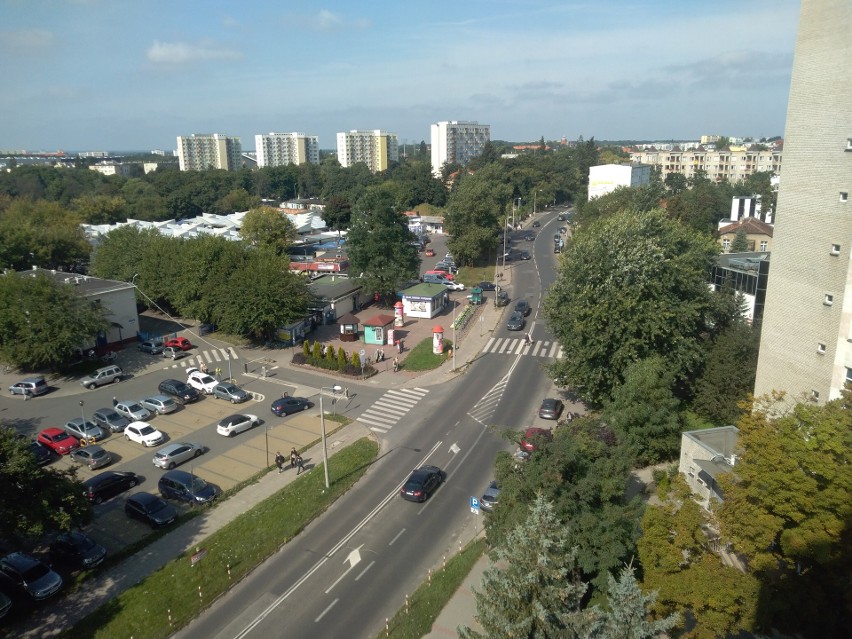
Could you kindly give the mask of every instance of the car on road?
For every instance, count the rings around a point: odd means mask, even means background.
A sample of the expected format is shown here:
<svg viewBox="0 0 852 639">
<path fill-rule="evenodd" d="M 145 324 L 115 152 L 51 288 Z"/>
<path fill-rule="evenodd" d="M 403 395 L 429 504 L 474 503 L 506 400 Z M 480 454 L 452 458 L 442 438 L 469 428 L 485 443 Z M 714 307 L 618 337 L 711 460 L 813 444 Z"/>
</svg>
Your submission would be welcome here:
<svg viewBox="0 0 852 639">
<path fill-rule="evenodd" d="M 86 466 L 91 469 L 97 469 L 108 465 L 113 462 L 112 454 L 99 445 L 87 445 L 71 452 L 69 456 L 72 461 Z"/>
<path fill-rule="evenodd" d="M 177 403 L 171 398 L 164 395 L 155 395 L 143 399 L 139 402 L 145 409 L 157 414 L 167 414 L 175 411 L 178 407 Z"/>
<path fill-rule="evenodd" d="M 163 344 L 152 340 L 147 340 L 149 341 L 144 341 L 137 345 L 137 349 L 142 352 L 147 353 L 154 355 L 162 354 L 164 348 Z"/>
<path fill-rule="evenodd" d="M 444 284 L 447 288 L 447 289 L 457 291 L 461 291 L 465 290 L 465 285 L 461 283 L 457 282 L 448 282 Z"/>
<path fill-rule="evenodd" d="M 164 434 L 158 430 L 152 427 L 149 423 L 141 421 L 135 421 L 128 425 L 124 432 L 125 437 L 127 440 L 142 444 L 147 447 L 157 446 L 165 440 Z"/>
<path fill-rule="evenodd" d="M 534 228 L 538 228 L 541 226 L 540 221 L 537 220 L 532 223 L 532 227 Z"/>
<path fill-rule="evenodd" d="M 220 383 L 213 377 L 206 373 L 204 373 L 197 368 L 187 368 L 187 384 L 188 384 L 200 392 L 207 394 L 211 394 L 214 387 Z"/>
<path fill-rule="evenodd" d="M 485 490 L 480 499 L 480 508 L 487 512 L 492 512 L 495 506 L 498 504 L 500 491 L 496 481 L 492 481 Z"/>
<path fill-rule="evenodd" d="M 35 600 L 44 600 L 56 594 L 61 588 L 63 584 L 62 577 L 51 569 L 48 565 L 28 554 L 20 552 L 14 552 L 0 559 L 0 573 L 6 581 L 21 590 Z"/>
<path fill-rule="evenodd" d="M 160 497 L 146 492 L 138 492 L 127 498 L 124 509 L 127 516 L 147 524 L 154 529 L 164 527 L 176 521 L 178 514 L 175 508 Z"/>
<path fill-rule="evenodd" d="M 52 427 L 41 430 L 37 437 L 37 441 L 60 455 L 65 455 L 79 448 L 79 441 L 64 430 Z"/>
<path fill-rule="evenodd" d="M 524 316 L 528 316 L 531 311 L 531 306 L 528 301 L 524 299 L 520 299 L 515 303 L 514 311 L 519 313 Z"/>
<path fill-rule="evenodd" d="M 107 433 L 94 423 L 94 422 L 80 418 L 74 418 L 66 423 L 64 426 L 65 431 L 79 440 L 85 439 L 87 440 L 99 440 L 106 437 Z"/>
<path fill-rule="evenodd" d="M 284 416 L 310 409 L 314 404 L 305 398 L 297 397 L 283 397 L 273 401 L 271 407 L 271 412 L 278 416 Z"/>
<path fill-rule="evenodd" d="M 184 351 L 190 350 L 193 346 L 188 338 L 179 336 L 179 337 L 172 338 L 166 341 L 164 346 L 167 348 L 178 348 Z"/>
<path fill-rule="evenodd" d="M 92 420 L 102 428 L 107 429 L 111 432 L 116 433 L 123 432 L 125 428 L 130 422 L 130 420 L 116 412 L 113 408 L 101 408 L 92 413 Z"/>
<path fill-rule="evenodd" d="M 83 482 L 84 491 L 84 495 L 91 503 L 98 504 L 118 494 L 136 486 L 139 482 L 137 475 L 129 471 L 105 471 Z"/>
<path fill-rule="evenodd" d="M 187 383 L 173 379 L 165 379 L 158 386 L 158 391 L 163 394 L 171 397 L 182 404 L 186 404 L 194 402 L 198 400 L 200 396 L 199 392 Z"/>
<path fill-rule="evenodd" d="M 50 545 L 50 555 L 53 561 L 78 569 L 90 569 L 102 563 L 107 554 L 106 548 L 87 535 L 77 531 L 60 533 Z"/>
<path fill-rule="evenodd" d="M 37 441 L 30 441 L 28 445 L 30 452 L 34 455 L 37 465 L 42 466 L 52 462 L 53 456 L 50 449 Z"/>
<path fill-rule="evenodd" d="M 519 258 L 524 261 L 532 259 L 531 258 L 531 254 L 527 251 L 525 250 L 520 252 Z"/>
<path fill-rule="evenodd" d="M 120 401 L 114 407 L 115 411 L 133 421 L 142 421 L 151 417 L 152 413 L 139 402 L 135 401 Z"/>
<path fill-rule="evenodd" d="M 427 248 L 425 251 L 425 256 L 428 257 L 433 257 L 435 256 L 435 252 L 434 249 L 430 248 Z"/>
<path fill-rule="evenodd" d="M 91 390 L 103 385 L 110 383 L 116 383 L 120 382 L 124 374 L 121 368 L 114 365 L 99 368 L 92 374 L 81 379 L 79 384 Z"/>
<path fill-rule="evenodd" d="M 508 305 L 510 300 L 507 291 L 501 291 L 496 293 L 495 300 L 495 307 L 503 307 Z"/>
<path fill-rule="evenodd" d="M 224 382 L 216 385 L 212 390 L 213 397 L 229 401 L 233 404 L 245 402 L 251 398 L 250 394 L 233 383 Z"/>
<path fill-rule="evenodd" d="M 561 400 L 553 398 L 546 398 L 542 400 L 539 410 L 539 417 L 543 419 L 553 420 L 557 420 L 561 414 L 564 408 L 564 404 Z"/>
<path fill-rule="evenodd" d="M 218 434 L 230 437 L 236 434 L 250 429 L 259 424 L 259 419 L 256 415 L 248 414 L 235 414 L 222 419 L 219 423 L 216 430 Z"/>
<path fill-rule="evenodd" d="M 536 236 L 532 233 L 527 233 L 524 237 L 525 240 L 528 241 L 534 241 L 535 237 Z"/>
<path fill-rule="evenodd" d="M 556 221 L 565 221 L 566 219 L 566 215 L 564 214 L 559 214 L 556 219 L 558 220 Z"/>
<path fill-rule="evenodd" d="M 9 392 L 13 395 L 21 395 L 31 397 L 35 397 L 47 392 L 51 389 L 43 377 L 28 377 L 9 386 Z"/>
<path fill-rule="evenodd" d="M 496 284 L 492 282 L 482 281 L 477 286 L 483 291 L 496 291 Z"/>
<path fill-rule="evenodd" d="M 440 468 L 430 465 L 426 465 L 413 471 L 408 479 L 403 486 L 400 491 L 402 498 L 410 501 L 422 502 L 429 498 L 441 484 L 444 479 L 444 473 Z"/>
<path fill-rule="evenodd" d="M 164 358 L 169 358 L 173 360 L 176 360 L 189 355 L 187 352 L 177 347 L 168 346 L 163 349 L 162 354 Z"/>
<path fill-rule="evenodd" d="M 162 496 L 167 499 L 175 499 L 195 504 L 207 503 L 215 499 L 219 492 L 217 488 L 196 475 L 179 470 L 172 470 L 163 474 L 158 483 L 158 488 Z"/>
<path fill-rule="evenodd" d="M 533 427 L 526 429 L 526 430 L 520 444 L 521 449 L 527 452 L 532 452 L 536 450 L 540 444 L 552 441 L 552 431 L 547 429 Z"/>
<path fill-rule="evenodd" d="M 514 311 L 510 316 L 507 322 L 507 329 L 511 331 L 518 331 L 522 330 L 525 326 L 525 319 L 520 312 Z"/>
<path fill-rule="evenodd" d="M 201 444 L 188 442 L 180 442 L 167 445 L 155 453 L 152 459 L 154 466 L 165 469 L 170 470 L 187 461 L 195 458 L 203 454 L 205 450 Z"/>
</svg>

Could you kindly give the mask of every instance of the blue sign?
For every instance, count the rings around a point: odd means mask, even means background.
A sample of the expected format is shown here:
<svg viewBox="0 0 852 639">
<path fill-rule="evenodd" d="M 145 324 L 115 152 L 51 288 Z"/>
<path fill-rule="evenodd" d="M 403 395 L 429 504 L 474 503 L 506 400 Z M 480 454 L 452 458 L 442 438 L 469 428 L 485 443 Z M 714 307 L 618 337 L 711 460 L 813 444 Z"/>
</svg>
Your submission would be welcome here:
<svg viewBox="0 0 852 639">
<path fill-rule="evenodd" d="M 471 496 L 470 499 L 470 508 L 472 513 L 475 514 L 479 514 L 479 499 L 476 497 Z"/>
</svg>

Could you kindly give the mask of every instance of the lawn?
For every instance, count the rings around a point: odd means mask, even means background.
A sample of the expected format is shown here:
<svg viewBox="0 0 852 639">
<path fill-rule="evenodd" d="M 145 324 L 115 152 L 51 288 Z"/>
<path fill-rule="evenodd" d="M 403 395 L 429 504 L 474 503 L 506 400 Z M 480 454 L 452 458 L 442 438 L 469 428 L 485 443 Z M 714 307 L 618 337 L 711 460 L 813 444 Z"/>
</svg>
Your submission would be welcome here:
<svg viewBox="0 0 852 639">
<path fill-rule="evenodd" d="M 445 362 L 452 347 L 452 341 L 444 338 L 444 353 L 438 355 L 433 353 L 432 348 L 433 344 L 432 337 L 423 340 L 410 350 L 401 364 L 402 370 L 413 371 L 422 371 L 431 370 L 439 367 Z"/>
</svg>

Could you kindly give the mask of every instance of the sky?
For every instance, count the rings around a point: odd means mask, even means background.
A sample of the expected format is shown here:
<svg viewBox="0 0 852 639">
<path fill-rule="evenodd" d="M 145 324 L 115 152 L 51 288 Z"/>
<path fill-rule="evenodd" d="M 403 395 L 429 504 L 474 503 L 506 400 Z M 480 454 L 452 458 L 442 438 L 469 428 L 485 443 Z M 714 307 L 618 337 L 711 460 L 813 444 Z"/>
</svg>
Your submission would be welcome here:
<svg viewBox="0 0 852 639">
<path fill-rule="evenodd" d="M 0 0 L 0 150 L 174 150 L 178 134 L 217 133 L 240 137 L 244 151 L 253 150 L 255 134 L 296 131 L 319 136 L 320 148 L 334 149 L 337 131 L 380 129 L 398 134 L 400 144 L 429 143 L 430 123 L 447 120 L 470 120 L 491 125 L 491 139 L 519 142 L 544 139 L 653 140 L 696 140 L 703 134 L 764 137 L 783 135 L 799 7 L 799 0 L 373 0 L 369 2 L 294 0 Z"/>
</svg>

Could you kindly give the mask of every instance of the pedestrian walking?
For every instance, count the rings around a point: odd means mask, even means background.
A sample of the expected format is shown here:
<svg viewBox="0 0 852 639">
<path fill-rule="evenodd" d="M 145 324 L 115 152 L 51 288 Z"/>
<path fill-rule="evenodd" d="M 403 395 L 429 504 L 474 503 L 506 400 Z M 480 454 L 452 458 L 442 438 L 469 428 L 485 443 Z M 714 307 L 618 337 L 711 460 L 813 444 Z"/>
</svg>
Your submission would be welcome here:
<svg viewBox="0 0 852 639">
<path fill-rule="evenodd" d="M 291 450 L 290 455 L 290 463 L 292 469 L 296 466 L 296 461 L 299 456 L 297 451 L 296 450 L 294 446 Z"/>
<path fill-rule="evenodd" d="M 262 366 L 261 371 L 261 376 L 264 380 L 266 378 L 267 374 L 267 370 L 266 366 Z"/>
<path fill-rule="evenodd" d="M 208 370 L 206 364 L 203 362 L 201 362 L 199 369 L 201 373 L 207 374 Z"/>
<path fill-rule="evenodd" d="M 526 343 L 528 344 L 532 344 L 532 340 L 531 335 L 529 332 L 526 335 Z"/>
<path fill-rule="evenodd" d="M 297 475 L 299 475 L 303 470 L 304 472 L 304 463 L 302 457 L 299 455 L 296 456 Z"/>
<path fill-rule="evenodd" d="M 112 405 L 113 407 L 117 406 L 118 402 L 116 397 L 114 396 L 112 399 Z"/>
<path fill-rule="evenodd" d="M 400 340 L 396 340 L 396 345 L 398 353 L 401 353 L 402 351 L 402 341 Z"/>
<path fill-rule="evenodd" d="M 275 463 L 278 469 L 279 474 L 283 472 L 284 468 L 284 463 L 285 459 L 283 455 L 277 450 L 275 457 Z"/>
<path fill-rule="evenodd" d="M 219 366 L 215 369 L 215 373 L 217 381 L 221 381 L 222 370 Z"/>
<path fill-rule="evenodd" d="M 394 373 L 398 372 L 399 368 L 399 360 L 398 358 L 394 358 L 393 363 L 393 369 Z"/>
</svg>

